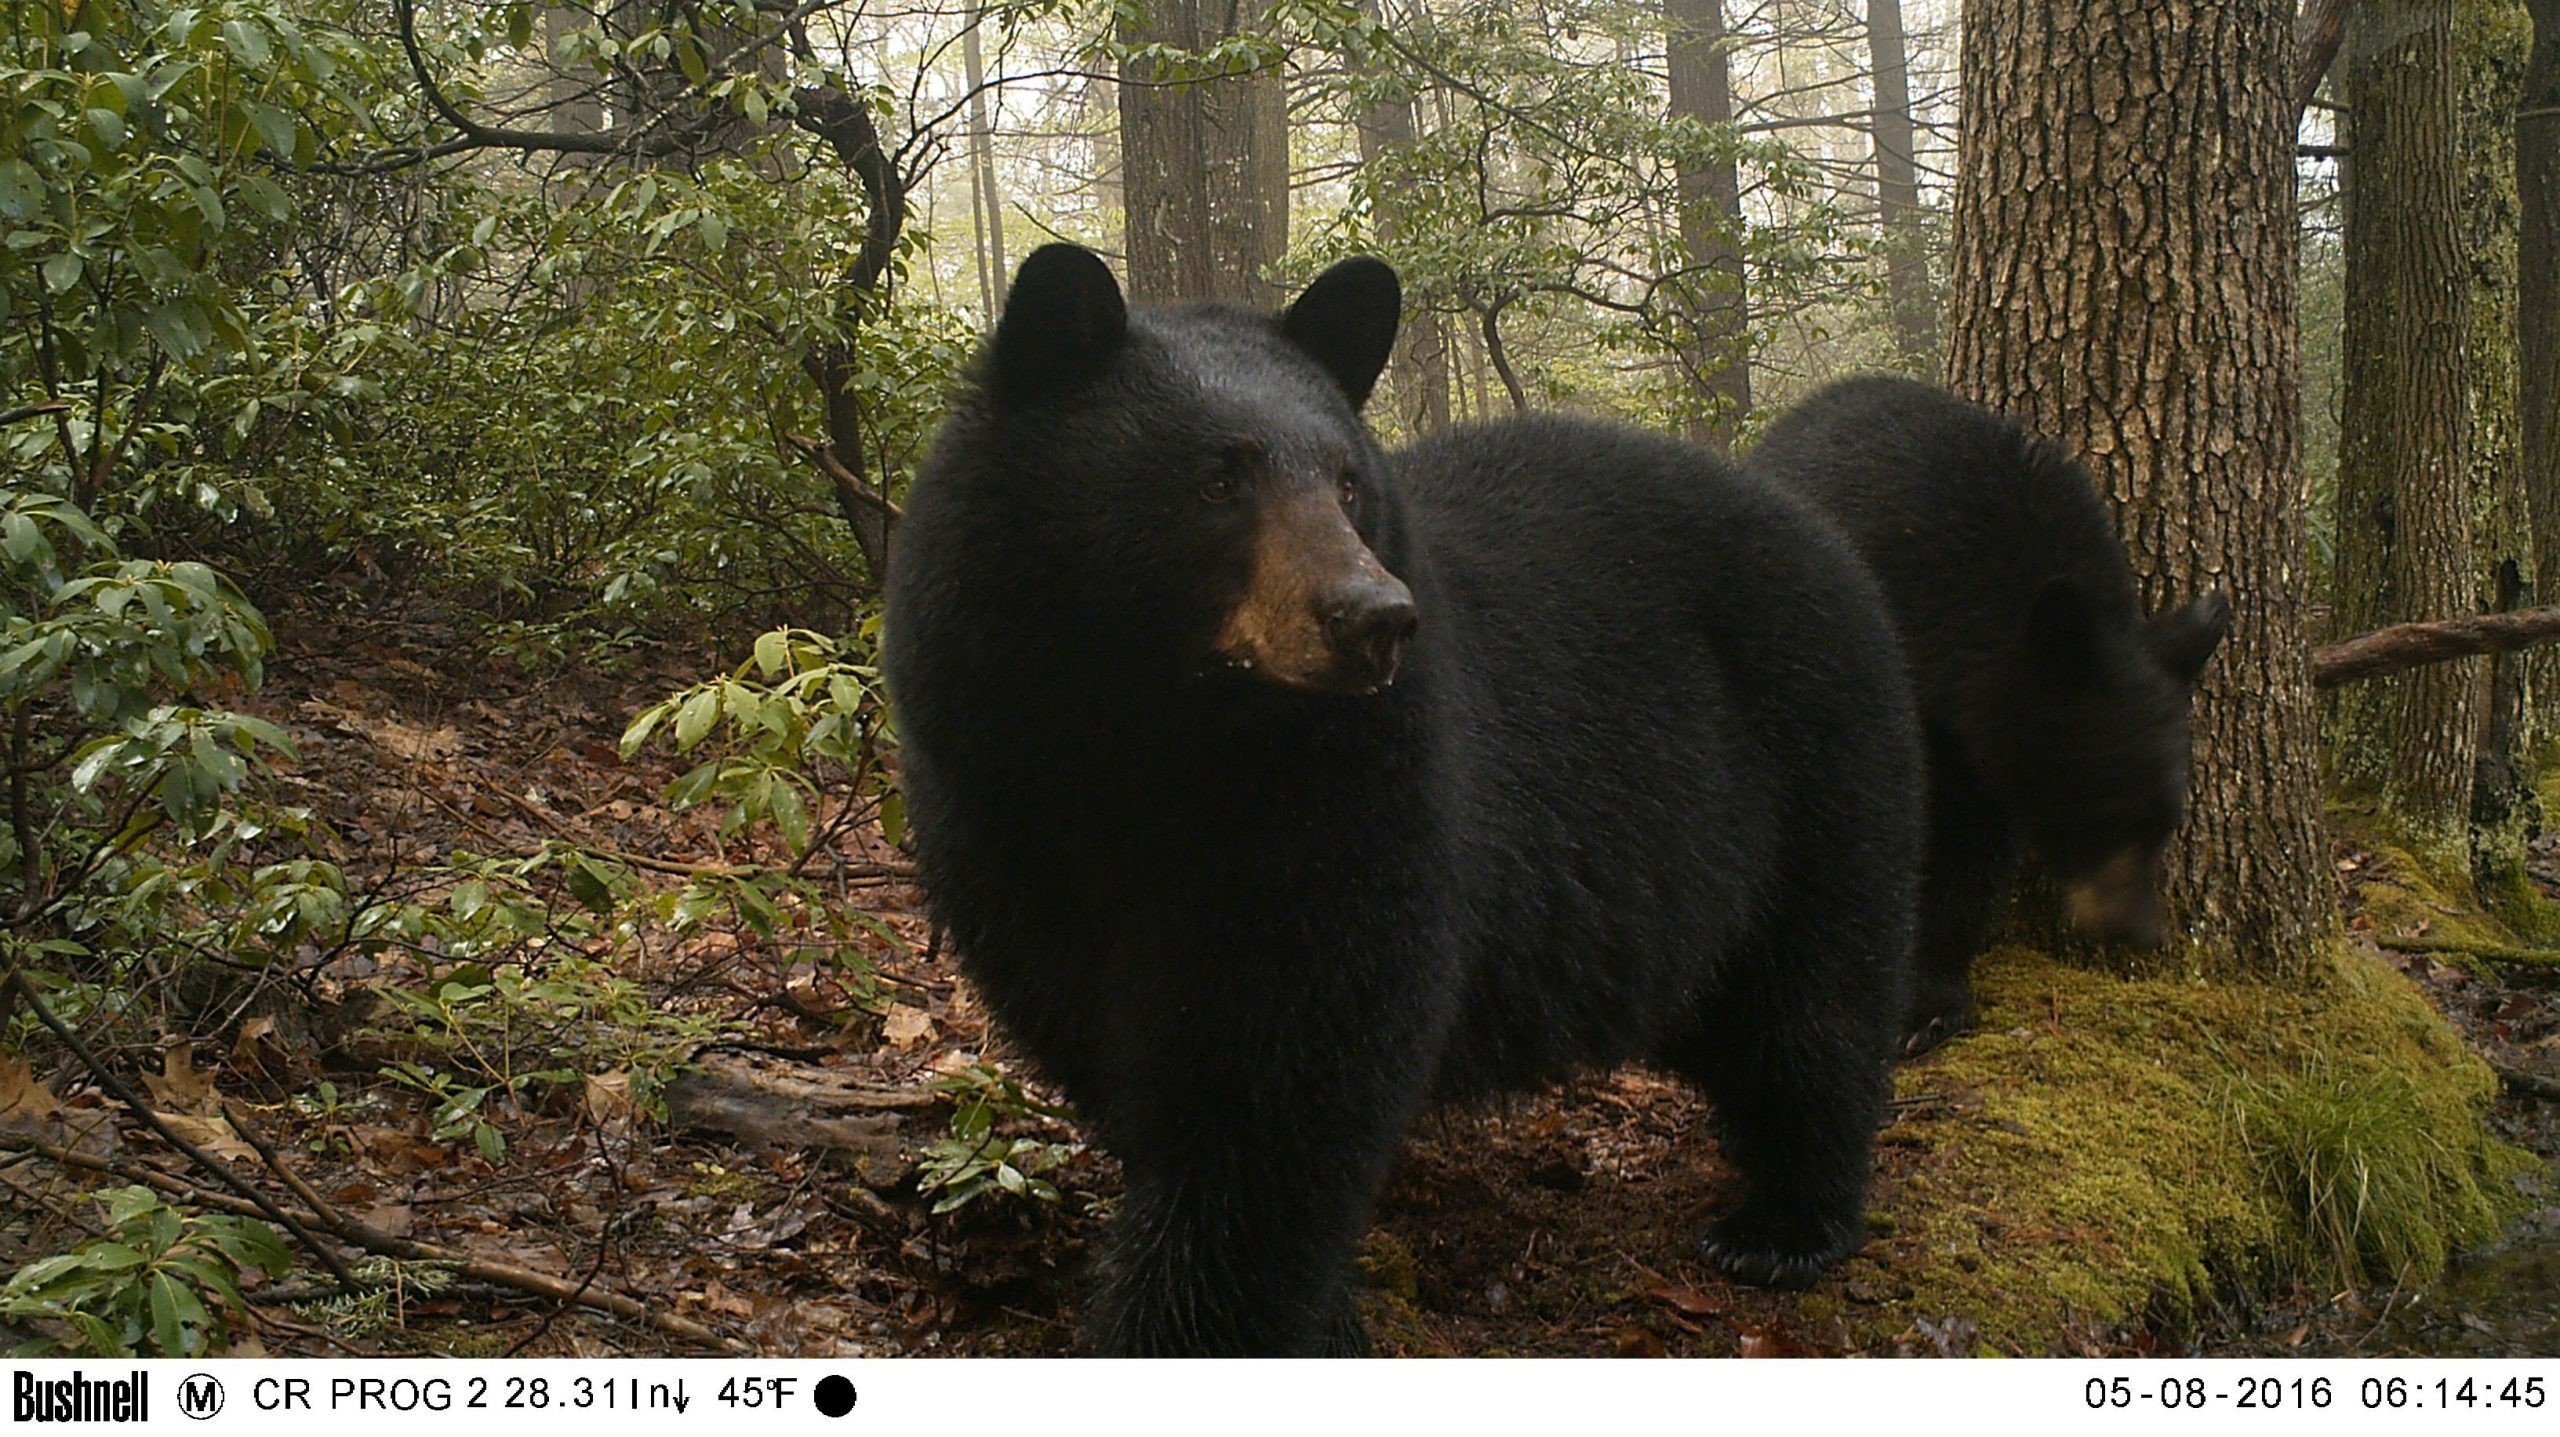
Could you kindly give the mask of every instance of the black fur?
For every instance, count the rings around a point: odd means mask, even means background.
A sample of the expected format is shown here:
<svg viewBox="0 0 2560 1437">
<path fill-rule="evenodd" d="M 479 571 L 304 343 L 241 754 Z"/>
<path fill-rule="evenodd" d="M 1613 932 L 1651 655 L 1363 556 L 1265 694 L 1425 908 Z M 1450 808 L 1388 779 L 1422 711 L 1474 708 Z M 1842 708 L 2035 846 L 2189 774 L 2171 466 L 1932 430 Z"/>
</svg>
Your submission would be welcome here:
<svg viewBox="0 0 2560 1437">
<path fill-rule="evenodd" d="M 1973 1020 L 1969 970 L 2028 850 L 2074 894 L 2075 916 L 2100 937 L 2143 943 L 2159 942 L 2161 849 L 2182 820 L 2187 792 L 2191 687 L 2228 623 L 2229 606 L 2217 593 L 2144 623 L 2127 559 L 2106 506 L 2086 469 L 2020 425 L 1923 383 L 1871 376 L 1830 385 L 1775 420 L 1745 462 L 1748 471 L 1814 499 L 1846 532 L 1883 584 L 1911 664 L 1924 722 L 1930 771 L 1928 859 L 1921 912 L 1920 983 L 1907 1046 L 1923 1052 Z"/>
<path fill-rule="evenodd" d="M 1135 311 L 1092 361 L 1031 349 L 1072 375 L 1007 375 L 1006 327 L 918 477 L 891 563 L 887 660 L 925 889 L 997 1017 L 1124 1163 L 1127 1181 L 1088 1335 L 1101 1353 L 1305 1354 L 1363 1349 L 1346 1274 L 1400 1135 L 1422 1104 L 1533 1086 L 1587 1065 L 1659 1061 L 1709 1092 L 1746 1194 L 1714 1229 L 1709 1251 L 1746 1278 L 1800 1284 L 1864 1242 L 1864 1196 L 1907 984 L 1919 817 L 1916 718 L 1881 598 L 1838 536 L 1797 502 L 1684 445 L 1597 423 L 1546 417 L 1472 428 L 1383 456 L 1354 412 L 1384 356 L 1375 274 L 1356 274 L 1289 324 L 1219 306 Z M 1242 451 L 1272 491 L 1353 474 L 1343 499 L 1367 548 L 1410 589 L 1419 623 L 1392 682 L 1364 695 L 1294 689 L 1220 661 L 1214 636 L 1248 581 L 1247 503 L 1224 487 Z"/>
</svg>

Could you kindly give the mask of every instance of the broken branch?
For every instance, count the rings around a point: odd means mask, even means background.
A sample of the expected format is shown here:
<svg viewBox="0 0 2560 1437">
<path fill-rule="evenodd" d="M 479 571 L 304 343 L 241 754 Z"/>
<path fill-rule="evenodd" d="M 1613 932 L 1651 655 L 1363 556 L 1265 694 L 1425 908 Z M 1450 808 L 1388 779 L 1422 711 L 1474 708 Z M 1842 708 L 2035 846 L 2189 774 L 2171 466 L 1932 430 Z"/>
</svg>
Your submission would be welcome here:
<svg viewBox="0 0 2560 1437">
<path fill-rule="evenodd" d="M 2560 605 L 2532 609 L 2396 625 L 2318 648 L 2312 655 L 2313 687 L 2323 689 L 2424 665 L 2560 641 Z"/>
</svg>

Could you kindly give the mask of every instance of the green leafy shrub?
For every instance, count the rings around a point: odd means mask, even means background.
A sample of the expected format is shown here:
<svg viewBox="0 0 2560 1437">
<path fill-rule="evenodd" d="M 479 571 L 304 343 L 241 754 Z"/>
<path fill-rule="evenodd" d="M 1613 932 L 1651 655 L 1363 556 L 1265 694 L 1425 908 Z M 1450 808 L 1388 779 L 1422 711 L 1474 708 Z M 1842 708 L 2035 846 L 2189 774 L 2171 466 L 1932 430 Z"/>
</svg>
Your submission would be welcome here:
<svg viewBox="0 0 2560 1437">
<path fill-rule="evenodd" d="M 935 1080 L 934 1088 L 959 1099 L 946 1137 L 930 1144 L 920 1163 L 919 1190 L 934 1197 L 933 1214 L 953 1212 L 991 1194 L 1049 1202 L 1059 1202 L 1060 1192 L 1045 1176 L 1083 1151 L 1083 1145 L 997 1132 L 998 1123 L 1071 1119 L 1072 1110 L 1035 1099 L 1014 1078 L 989 1064 L 981 1063 Z"/>
<path fill-rule="evenodd" d="M 221 1351 L 229 1345 L 231 1325 L 246 1308 L 238 1283 L 246 1270 L 279 1277 L 290 1268 L 289 1255 L 277 1233 L 260 1222 L 173 1206 L 148 1187 L 133 1185 L 97 1195 L 107 1208 L 107 1232 L 66 1253 L 37 1260 L 19 1269 L 0 1291 L 0 1314 L 18 1321 L 60 1324 L 60 1335 L 41 1337 L 17 1349 L 18 1356 L 182 1357 Z"/>
<path fill-rule="evenodd" d="M 721 830 L 726 837 L 758 824 L 770 824 L 793 855 L 803 857 L 876 813 L 893 843 L 902 838 L 902 803 L 881 759 L 889 735 L 878 670 L 866 649 L 878 639 L 876 618 L 852 641 L 801 630 L 776 630 L 758 637 L 749 660 L 727 675 L 694 685 L 640 713 L 627 728 L 620 745 L 627 759 L 664 729 L 680 756 L 702 751 L 703 759 L 669 786 L 668 803 L 678 811 L 711 801 L 724 805 Z M 822 826 L 813 823 L 812 806 L 825 794 L 845 800 Z"/>
</svg>

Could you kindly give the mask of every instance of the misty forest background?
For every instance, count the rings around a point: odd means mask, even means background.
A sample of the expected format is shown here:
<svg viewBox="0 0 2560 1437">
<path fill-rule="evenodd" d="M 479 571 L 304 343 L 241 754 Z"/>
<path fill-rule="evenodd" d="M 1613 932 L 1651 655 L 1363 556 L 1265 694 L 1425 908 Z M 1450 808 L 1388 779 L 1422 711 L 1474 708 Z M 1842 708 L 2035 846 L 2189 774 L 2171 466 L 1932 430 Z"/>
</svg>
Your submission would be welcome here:
<svg viewBox="0 0 2560 1437">
<path fill-rule="evenodd" d="M 1882 370 L 1932 377 L 2034 422 L 2086 455 L 2120 518 L 2151 608 L 2222 586 L 2239 617 L 2199 701 L 2196 808 L 2174 875 L 2182 972 L 2312 983 L 2344 925 L 2326 823 L 2351 811 L 2528 947 L 2560 939 L 2526 873 L 2545 741 L 2560 735 L 2560 669 L 2520 649 L 2315 690 L 2314 648 L 2382 628 L 2560 601 L 2560 0 L 1817 0 L 1055 0 L 980 5 L 817 0 L 637 0 L 598 6 L 399 0 L 0 0 L 0 1136 L 12 1340 L 65 1350 L 370 1349 L 434 1315 L 471 1314 L 494 1350 L 561 1350 L 571 1306 L 666 1342 L 805 1350 L 808 1305 L 869 1231 L 905 1266 L 849 1285 L 843 1335 L 964 1322 L 937 1272 L 1035 1261 L 962 1242 L 968 1221 L 1022 1231 L 1093 1156 L 989 1043 L 907 889 L 893 739 L 873 665 L 885 538 L 941 406 L 1022 255 L 1054 238 L 1102 250 L 1140 301 L 1222 297 L 1271 307 L 1341 255 L 1379 253 L 1404 276 L 1407 324 L 1371 419 L 1389 439 L 1531 407 L 1589 409 L 1739 451 L 1762 418 L 1831 376 Z M 817 1111 L 866 1182 L 738 1154 Z M 719 1245 L 750 1240 L 787 1271 L 746 1281 Z M 790 1178 L 788 1201 L 741 1201 L 742 1165 Z"/>
</svg>

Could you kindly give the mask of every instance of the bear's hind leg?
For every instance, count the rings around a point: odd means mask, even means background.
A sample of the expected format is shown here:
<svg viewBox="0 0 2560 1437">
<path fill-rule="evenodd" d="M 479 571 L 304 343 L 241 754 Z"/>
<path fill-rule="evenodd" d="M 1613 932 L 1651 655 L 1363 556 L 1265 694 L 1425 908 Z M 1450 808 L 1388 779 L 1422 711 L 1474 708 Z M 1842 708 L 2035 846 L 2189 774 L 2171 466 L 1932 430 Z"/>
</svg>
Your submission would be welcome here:
<svg viewBox="0 0 2560 1437">
<path fill-rule="evenodd" d="M 1875 979 L 1881 989 L 1842 993 L 1764 992 L 1743 998 L 1729 989 L 1700 1029 L 1666 1055 L 1671 1065 L 1713 1101 L 1723 1155 L 1745 1188 L 1738 1204 L 1712 1226 L 1702 1246 L 1711 1261 L 1738 1279 L 1760 1285 L 1799 1288 L 1864 1246 L 1874 1135 L 1886 1109 L 1902 985 L 1889 974 Z"/>
<path fill-rule="evenodd" d="M 1982 949 L 1999 907 L 2014 885 L 2017 866 L 2016 842 L 2008 816 L 1982 794 L 1980 780 L 1953 757 L 1933 751 L 1928 835 L 1924 868 L 1914 1003 L 1903 1028 L 1903 1057 L 1918 1058 L 1974 1025 L 1978 1015 L 1969 970 Z"/>
</svg>

